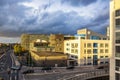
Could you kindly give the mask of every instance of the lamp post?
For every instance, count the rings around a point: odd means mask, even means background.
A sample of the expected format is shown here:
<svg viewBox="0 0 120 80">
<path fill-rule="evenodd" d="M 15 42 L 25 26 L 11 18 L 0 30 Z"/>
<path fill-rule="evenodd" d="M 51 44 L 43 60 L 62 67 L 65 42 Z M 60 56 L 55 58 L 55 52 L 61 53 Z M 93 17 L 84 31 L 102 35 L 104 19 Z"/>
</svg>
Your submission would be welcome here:
<svg viewBox="0 0 120 80">
<path fill-rule="evenodd" d="M 11 72 L 10 68 L 7 68 L 7 72 L 9 77 L 8 76 L 9 80 L 11 80 L 11 75 L 10 77 L 11 73 Z"/>
</svg>

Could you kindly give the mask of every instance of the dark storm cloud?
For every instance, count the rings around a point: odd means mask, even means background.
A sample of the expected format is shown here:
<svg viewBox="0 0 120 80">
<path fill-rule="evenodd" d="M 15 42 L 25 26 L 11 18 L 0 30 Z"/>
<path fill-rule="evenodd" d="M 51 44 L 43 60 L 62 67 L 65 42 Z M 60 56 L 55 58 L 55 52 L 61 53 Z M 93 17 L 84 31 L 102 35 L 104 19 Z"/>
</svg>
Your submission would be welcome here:
<svg viewBox="0 0 120 80">
<path fill-rule="evenodd" d="M 94 14 L 92 18 L 90 18 L 90 16 L 91 12 L 84 12 L 87 10 L 80 11 L 80 12 L 75 11 L 70 8 L 71 7 L 75 6 L 81 9 L 80 5 L 82 5 L 82 7 L 86 7 L 87 5 L 92 4 L 97 2 L 97 0 L 59 0 L 59 1 L 63 3 L 61 7 L 64 6 L 70 9 L 67 10 L 72 10 L 67 12 L 64 9 L 64 7 L 62 10 L 51 11 L 53 10 L 57 8 L 56 6 L 57 4 L 57 0 L 55 1 L 56 3 L 55 7 L 54 5 L 55 3 L 51 4 L 53 3 L 43 4 L 42 6 L 38 6 L 38 9 L 36 9 L 36 4 L 27 4 L 27 6 L 19 5 L 18 3 L 26 1 L 35 1 L 33 0 L 0 0 L 0 36 L 6 36 L 15 37 L 19 36 L 23 33 L 30 33 L 45 34 L 56 33 L 71 34 L 75 34 L 77 29 L 86 28 L 93 29 L 94 27 L 94 30 L 100 32 L 104 32 L 103 30 L 108 26 L 109 14 L 109 9 L 108 7 L 109 1 L 108 1 L 104 2 L 104 1 L 100 1 L 105 3 L 104 4 L 103 6 L 106 5 L 108 6 L 103 7 L 102 8 L 101 12 L 98 10 L 94 10 L 93 12 L 95 12 L 97 11 L 98 14 Z M 98 7 L 99 10 L 101 7 L 96 6 L 92 5 L 94 6 L 90 8 L 97 7 Z M 54 6 L 53 9 L 52 8 L 50 13 L 49 10 L 52 6 Z M 82 15 L 79 13 L 84 13 L 87 15 Z M 33 7 L 31 6 L 35 6 L 35 8 Z M 43 1 L 45 0 L 40 0 Z M 70 4 L 72 5 L 67 5 Z M 29 6 L 31 7 L 26 7 Z M 34 0 L 36 1 L 38 0 Z M 9 2 L 9 6 L 8 4 Z M 77 10 L 79 11 L 79 9 Z"/>
<path fill-rule="evenodd" d="M 74 6 L 86 6 L 97 1 L 98 0 L 62 0 L 62 3 L 66 3 L 71 5 Z"/>
</svg>

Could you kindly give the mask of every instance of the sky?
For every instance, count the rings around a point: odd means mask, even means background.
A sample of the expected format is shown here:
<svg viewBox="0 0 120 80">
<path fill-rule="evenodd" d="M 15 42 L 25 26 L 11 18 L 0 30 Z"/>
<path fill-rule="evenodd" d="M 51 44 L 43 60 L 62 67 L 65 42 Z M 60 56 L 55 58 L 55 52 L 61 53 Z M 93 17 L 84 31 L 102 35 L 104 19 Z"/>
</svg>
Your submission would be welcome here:
<svg viewBox="0 0 120 80">
<path fill-rule="evenodd" d="M 59 33 L 66 34 L 76 34 L 76 33 L 78 29 L 87 28 L 100 33 L 105 34 L 106 28 L 107 27 L 109 26 L 109 0 L 0 0 L 0 42 L 19 42 L 19 38 L 21 34 L 25 33 L 44 34 L 49 34 L 51 33 L 55 34 Z"/>
</svg>

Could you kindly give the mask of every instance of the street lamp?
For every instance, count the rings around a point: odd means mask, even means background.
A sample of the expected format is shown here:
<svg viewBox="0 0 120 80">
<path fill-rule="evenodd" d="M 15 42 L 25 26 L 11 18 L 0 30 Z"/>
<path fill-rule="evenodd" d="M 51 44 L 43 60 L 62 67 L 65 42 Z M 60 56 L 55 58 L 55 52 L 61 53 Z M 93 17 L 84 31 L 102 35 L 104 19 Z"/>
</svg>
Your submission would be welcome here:
<svg viewBox="0 0 120 80">
<path fill-rule="evenodd" d="M 10 68 L 7 68 L 7 72 L 9 77 L 9 80 L 11 80 L 11 76 L 9 75 L 11 75 L 11 71 Z"/>
</svg>

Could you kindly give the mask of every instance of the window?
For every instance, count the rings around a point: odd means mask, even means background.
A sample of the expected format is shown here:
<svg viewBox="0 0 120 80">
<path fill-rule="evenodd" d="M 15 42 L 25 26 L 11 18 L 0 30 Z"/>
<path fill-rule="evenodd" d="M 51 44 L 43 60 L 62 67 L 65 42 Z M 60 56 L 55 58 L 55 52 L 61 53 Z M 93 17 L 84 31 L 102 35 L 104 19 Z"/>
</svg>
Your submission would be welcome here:
<svg viewBox="0 0 120 80">
<path fill-rule="evenodd" d="M 115 60 L 116 66 L 120 67 L 120 60 L 116 60 L 116 62 Z"/>
<path fill-rule="evenodd" d="M 97 49 L 93 49 L 93 53 L 98 53 L 98 50 Z"/>
<path fill-rule="evenodd" d="M 105 45 L 106 49 L 108 46 L 107 42 Z"/>
<path fill-rule="evenodd" d="M 98 47 L 98 43 L 93 43 L 93 47 Z"/>
<path fill-rule="evenodd" d="M 105 64 L 108 64 L 110 62 L 106 61 Z"/>
<path fill-rule="evenodd" d="M 101 42 L 100 47 L 104 47 L 104 43 L 103 45 Z"/>
<path fill-rule="evenodd" d="M 71 53 L 74 53 L 74 49 L 71 49 Z"/>
<path fill-rule="evenodd" d="M 87 57 L 87 59 L 91 59 L 91 57 Z"/>
<path fill-rule="evenodd" d="M 86 47 L 86 43 L 84 43 L 84 47 Z"/>
<path fill-rule="evenodd" d="M 100 64 L 104 64 L 104 62 L 100 62 Z"/>
<path fill-rule="evenodd" d="M 120 46 L 116 46 L 116 53 L 120 53 Z"/>
<path fill-rule="evenodd" d="M 78 53 L 78 51 L 79 50 L 75 49 L 75 53 Z"/>
<path fill-rule="evenodd" d="M 99 40 L 101 38 L 98 36 L 90 36 L 90 39 L 95 40 Z"/>
<path fill-rule="evenodd" d="M 84 53 L 86 53 L 86 50 L 84 50 Z"/>
<path fill-rule="evenodd" d="M 74 46 L 76 48 L 78 48 L 78 44 L 76 42 Z"/>
<path fill-rule="evenodd" d="M 120 16 L 120 9 L 119 9 L 115 11 L 115 16 L 117 16 L 115 17 Z"/>
<path fill-rule="evenodd" d="M 115 73 L 115 80 L 120 80 L 120 74 L 119 73 Z"/>
<path fill-rule="evenodd" d="M 120 57 L 120 46 L 116 46 L 115 49 L 116 47 L 116 55 L 115 53 L 116 57 Z"/>
<path fill-rule="evenodd" d="M 78 59 L 78 56 L 75 56 L 76 59 Z"/>
<path fill-rule="evenodd" d="M 78 48 L 78 44 L 76 43 L 72 43 L 71 46 L 73 48 Z"/>
<path fill-rule="evenodd" d="M 105 56 L 105 58 L 108 58 L 108 56 Z"/>
<path fill-rule="evenodd" d="M 102 49 L 100 49 L 100 53 L 104 53 L 104 50 Z"/>
<path fill-rule="evenodd" d="M 91 49 L 88 49 L 87 52 L 89 55 L 91 53 Z"/>
<path fill-rule="evenodd" d="M 120 32 L 116 32 L 116 43 L 120 43 Z"/>
<path fill-rule="evenodd" d="M 100 56 L 100 58 L 104 58 L 104 56 Z"/>
<path fill-rule="evenodd" d="M 108 49 L 105 49 L 105 53 L 108 53 Z"/>
<path fill-rule="evenodd" d="M 91 47 L 91 43 L 89 43 L 88 42 L 87 47 Z"/>
<path fill-rule="evenodd" d="M 71 47 L 74 48 L 74 44 L 72 42 Z"/>
<path fill-rule="evenodd" d="M 69 43 L 65 44 L 68 46 L 69 46 Z"/>
<path fill-rule="evenodd" d="M 71 49 L 67 48 L 65 49 L 68 51 Z"/>
<path fill-rule="evenodd" d="M 103 38 L 103 40 L 107 40 L 107 38 Z"/>
<path fill-rule="evenodd" d="M 116 25 L 120 25 L 120 19 L 116 19 Z"/>
</svg>

